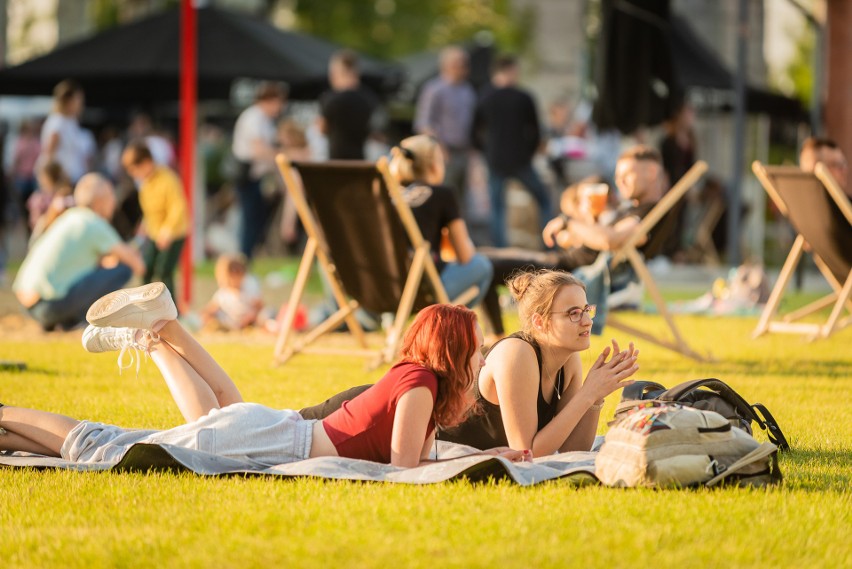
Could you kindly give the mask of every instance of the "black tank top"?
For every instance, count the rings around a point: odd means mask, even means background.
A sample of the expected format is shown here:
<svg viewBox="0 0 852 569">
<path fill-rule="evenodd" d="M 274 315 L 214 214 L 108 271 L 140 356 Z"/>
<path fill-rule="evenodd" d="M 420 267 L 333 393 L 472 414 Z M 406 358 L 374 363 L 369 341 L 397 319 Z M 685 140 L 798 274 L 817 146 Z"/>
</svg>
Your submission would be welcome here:
<svg viewBox="0 0 852 569">
<path fill-rule="evenodd" d="M 475 385 L 477 404 L 477 411 L 459 426 L 438 432 L 438 439 L 467 445 L 483 450 L 499 446 L 509 446 L 502 420 L 500 406 L 492 403 L 482 396 L 477 381 Z M 515 338 L 525 341 L 533 347 L 537 358 L 539 370 L 539 387 L 537 400 L 538 430 L 540 430 L 550 422 L 556 414 L 559 398 L 556 393 L 562 394 L 564 386 L 564 370 L 560 367 L 555 382 L 555 392 L 549 403 L 545 400 L 542 391 L 542 357 L 540 347 L 532 337 L 522 332 L 517 332 L 506 337 Z M 486 355 L 486 359 L 490 353 L 503 339 L 494 344 Z"/>
</svg>

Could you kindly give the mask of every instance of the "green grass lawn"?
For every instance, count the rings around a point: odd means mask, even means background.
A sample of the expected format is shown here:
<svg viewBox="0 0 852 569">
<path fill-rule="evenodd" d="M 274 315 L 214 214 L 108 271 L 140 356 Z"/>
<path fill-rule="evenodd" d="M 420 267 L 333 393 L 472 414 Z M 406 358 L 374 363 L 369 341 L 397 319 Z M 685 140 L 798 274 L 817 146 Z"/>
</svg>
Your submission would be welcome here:
<svg viewBox="0 0 852 569">
<path fill-rule="evenodd" d="M 775 415 L 795 450 L 782 455 L 783 486 L 766 490 L 732 489 L 670 491 L 618 490 L 596 487 L 576 488 L 558 481 L 524 489 L 505 482 L 475 485 L 459 482 L 424 487 L 272 478 L 208 478 L 187 474 L 130 474 L 0 470 L 0 567 L 264 567 L 274 565 L 302 567 L 758 567 L 852 567 L 852 421 L 849 410 L 852 330 L 811 345 L 792 335 L 749 339 L 757 319 L 680 317 L 681 330 L 700 351 L 714 353 L 717 363 L 697 363 L 650 345 L 642 345 L 640 377 L 669 385 L 691 378 L 717 377 L 729 383 L 751 401 L 763 402 Z M 0 372 L 0 401 L 129 426 L 167 428 L 181 420 L 154 365 L 147 361 L 137 379 L 131 369 L 118 376 L 115 354 L 87 355 L 79 345 L 79 333 L 30 341 L 6 341 L 0 344 L 0 358 L 27 361 L 26 372 Z M 344 387 L 378 379 L 382 371 L 365 373 L 362 360 L 301 355 L 282 368 L 271 368 L 272 339 L 217 338 L 205 344 L 236 380 L 247 400 L 293 409 L 321 400 Z M 647 330 L 662 330 L 658 316 L 626 315 L 628 322 Z M 609 336 L 603 336 L 583 358 L 589 366 Z M 618 397 L 609 397 L 602 416 L 611 416 Z M 630 339 L 616 333 L 622 346 Z"/>
</svg>

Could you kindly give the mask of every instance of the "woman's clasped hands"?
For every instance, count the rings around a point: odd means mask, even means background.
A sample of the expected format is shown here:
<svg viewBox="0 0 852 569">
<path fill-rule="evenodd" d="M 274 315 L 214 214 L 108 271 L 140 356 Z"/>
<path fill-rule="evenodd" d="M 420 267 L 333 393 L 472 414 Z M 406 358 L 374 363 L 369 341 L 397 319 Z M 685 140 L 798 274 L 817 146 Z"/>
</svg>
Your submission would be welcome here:
<svg viewBox="0 0 852 569">
<path fill-rule="evenodd" d="M 622 351 L 616 341 L 612 339 L 612 348 L 606 346 L 590 369 L 583 385 L 583 390 L 595 397 L 591 400 L 596 403 L 601 402 L 607 396 L 618 389 L 634 384 L 634 380 L 628 379 L 638 371 L 639 367 L 638 362 L 639 351 L 631 341 L 629 347 Z"/>
</svg>

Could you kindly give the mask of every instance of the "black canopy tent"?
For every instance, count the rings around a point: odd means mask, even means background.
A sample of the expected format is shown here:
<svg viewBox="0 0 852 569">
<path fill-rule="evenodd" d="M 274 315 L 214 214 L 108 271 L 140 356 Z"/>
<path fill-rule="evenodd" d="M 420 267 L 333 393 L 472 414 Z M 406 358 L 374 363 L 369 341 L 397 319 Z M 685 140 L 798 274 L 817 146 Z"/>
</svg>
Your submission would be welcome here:
<svg viewBox="0 0 852 569">
<path fill-rule="evenodd" d="M 25 63 L 0 71 L 0 95 L 49 95 L 57 82 L 65 78 L 75 78 L 84 87 L 88 101 L 94 104 L 132 104 L 141 106 L 177 100 L 180 68 L 180 11 L 172 8 L 150 17 L 108 30 L 83 40 L 69 44 Z M 240 78 L 283 81 L 289 84 L 291 99 L 313 99 L 327 87 L 326 71 L 329 58 L 341 46 L 304 34 L 281 30 L 265 20 L 241 13 L 205 7 L 197 9 L 198 98 L 202 100 L 229 99 L 233 80 Z M 361 66 L 363 82 L 381 94 L 392 92 L 401 83 L 402 71 L 397 65 L 362 57 Z"/>
<path fill-rule="evenodd" d="M 742 162 L 745 140 L 745 112 L 757 113 L 804 122 L 807 116 L 800 102 L 746 84 L 746 50 L 748 22 L 748 0 L 738 0 L 737 73 L 729 71 L 710 48 L 704 45 L 686 22 L 670 13 L 669 0 L 602 0 L 602 29 L 599 39 L 596 81 L 598 94 L 593 113 L 593 119 L 599 128 L 615 128 L 627 134 L 643 125 L 652 126 L 672 115 L 688 91 L 711 94 L 709 107 L 734 113 L 734 133 L 732 142 L 733 168 L 727 194 L 727 202 L 731 213 L 728 217 L 728 263 L 739 264 L 740 253 L 739 249 L 742 175 Z"/>
<path fill-rule="evenodd" d="M 703 97 L 704 101 L 717 110 L 730 110 L 733 104 L 734 75 L 722 62 L 717 54 L 700 40 L 695 32 L 684 19 L 670 12 L 668 0 L 605 0 L 602 5 L 604 23 L 599 39 L 596 81 L 598 93 L 594 111 L 594 122 L 601 128 L 616 128 L 625 133 L 633 132 L 641 125 L 652 126 L 665 120 L 690 91 L 712 92 L 717 96 Z M 746 86 L 746 104 L 747 111 L 795 120 L 806 120 L 807 116 L 800 101 L 753 86 Z"/>
<path fill-rule="evenodd" d="M 672 14 L 670 18 L 671 40 L 671 50 L 676 82 L 682 90 L 710 89 L 730 93 L 734 82 L 734 73 L 725 67 L 718 55 L 698 38 L 697 34 L 686 20 L 679 16 Z M 807 120 L 807 114 L 800 101 L 765 89 L 746 85 L 746 107 L 749 112 L 768 114 L 774 117 L 795 120 Z M 732 103 L 729 99 L 723 97 L 719 109 L 729 111 Z"/>
</svg>

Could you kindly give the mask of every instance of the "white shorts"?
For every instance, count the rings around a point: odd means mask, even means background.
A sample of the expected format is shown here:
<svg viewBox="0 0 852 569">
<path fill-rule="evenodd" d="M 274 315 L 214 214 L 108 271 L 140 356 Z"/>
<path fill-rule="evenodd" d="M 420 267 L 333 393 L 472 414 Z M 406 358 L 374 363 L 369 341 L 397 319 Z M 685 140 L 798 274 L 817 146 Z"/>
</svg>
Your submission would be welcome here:
<svg viewBox="0 0 852 569">
<path fill-rule="evenodd" d="M 154 444 L 167 444 L 240 460 L 247 460 L 262 466 L 270 466 L 307 459 L 310 455 L 314 420 L 305 420 L 295 410 L 278 410 L 252 403 L 236 403 L 222 409 L 213 409 L 206 415 L 192 422 L 164 431 L 127 429 L 95 422 L 83 421 L 71 430 L 63 444 L 60 453 L 62 458 L 79 463 L 118 462 L 132 445 L 141 443 Z"/>
</svg>

